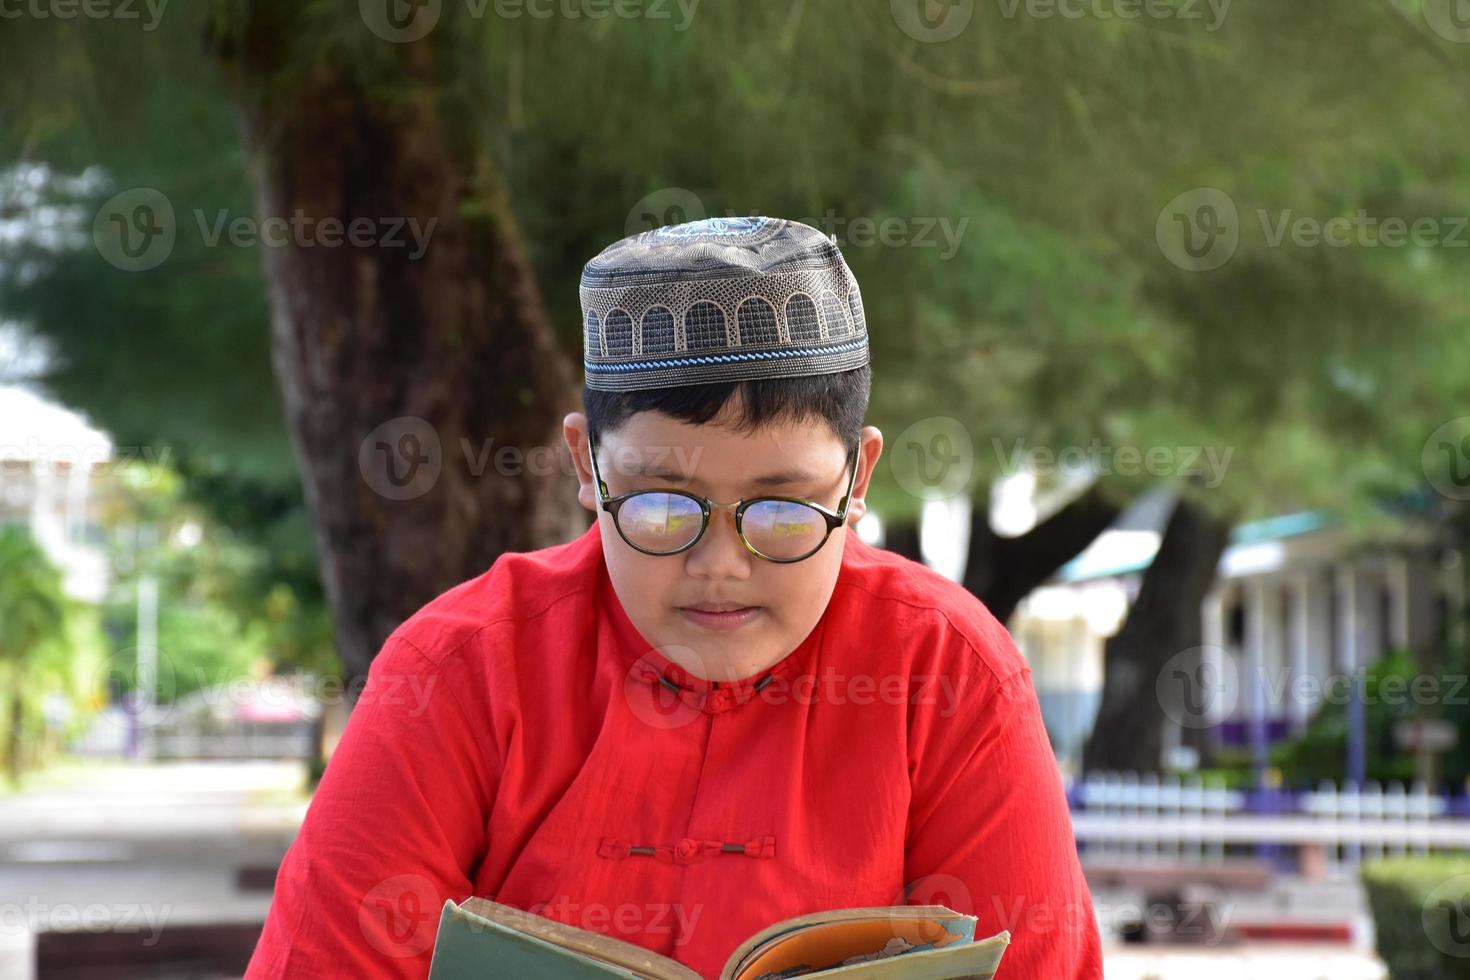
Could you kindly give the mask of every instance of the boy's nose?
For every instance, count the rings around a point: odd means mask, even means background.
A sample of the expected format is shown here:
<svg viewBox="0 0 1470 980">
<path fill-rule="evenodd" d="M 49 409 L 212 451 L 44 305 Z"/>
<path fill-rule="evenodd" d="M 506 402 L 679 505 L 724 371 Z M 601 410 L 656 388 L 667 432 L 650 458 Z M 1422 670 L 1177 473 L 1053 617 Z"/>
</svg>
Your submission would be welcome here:
<svg viewBox="0 0 1470 980">
<path fill-rule="evenodd" d="M 710 523 L 702 538 L 688 553 L 685 569 L 694 577 L 743 579 L 749 577 L 751 566 L 755 558 L 746 548 L 737 531 L 733 507 L 716 507 L 711 515 Z"/>
</svg>

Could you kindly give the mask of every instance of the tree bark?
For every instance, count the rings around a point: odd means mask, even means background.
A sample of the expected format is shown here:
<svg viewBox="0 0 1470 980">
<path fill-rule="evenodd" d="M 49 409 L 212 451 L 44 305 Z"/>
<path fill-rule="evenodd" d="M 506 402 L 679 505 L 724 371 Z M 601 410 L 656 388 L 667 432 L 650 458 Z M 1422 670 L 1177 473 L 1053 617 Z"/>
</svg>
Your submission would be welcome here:
<svg viewBox="0 0 1470 980">
<path fill-rule="evenodd" d="M 915 519 L 890 522 L 885 527 L 884 548 L 917 562 L 922 562 L 918 521 Z"/>
<path fill-rule="evenodd" d="M 12 787 L 18 787 L 24 767 L 24 687 L 20 666 L 16 665 L 14 672 L 6 750 L 6 765 L 8 777 Z"/>
<path fill-rule="evenodd" d="M 990 528 L 988 494 L 982 494 L 972 513 L 969 546 L 963 581 L 966 588 L 980 598 L 1001 623 L 1007 622 L 1022 599 L 1083 550 L 1117 518 L 1121 508 L 1106 497 L 1099 486 L 1095 484 L 1083 494 L 1023 535 L 1009 538 L 999 536 Z"/>
<path fill-rule="evenodd" d="M 1162 764 L 1163 727 L 1167 718 L 1157 692 L 1157 679 L 1169 660 L 1177 654 L 1198 647 L 1202 641 L 1201 604 L 1215 580 L 1218 563 L 1229 537 L 1230 523 L 1212 515 L 1186 497 L 1180 497 L 1166 526 L 1158 553 L 1144 573 L 1140 589 L 1119 632 L 1106 641 L 1103 693 L 1092 736 L 1084 750 L 1083 767 L 1085 771 L 1108 770 L 1160 771 Z"/>
<path fill-rule="evenodd" d="M 487 568 L 499 554 L 557 544 L 584 529 L 559 432 L 560 417 L 578 403 L 569 359 L 557 343 L 512 220 L 499 175 L 482 147 L 479 119 L 459 118 L 448 93 L 464 96 L 442 65 L 441 32 L 417 43 L 392 46 L 387 71 L 374 70 L 371 81 L 325 54 L 310 66 L 283 63 L 304 6 L 263 2 L 249 5 L 245 22 L 209 41 L 232 82 L 254 182 L 258 219 L 300 220 L 308 241 L 261 248 L 271 308 L 274 366 L 302 476 L 340 656 L 353 691 L 388 633 L 433 596 Z M 373 244 L 328 244 L 323 219 L 368 229 Z"/>
</svg>

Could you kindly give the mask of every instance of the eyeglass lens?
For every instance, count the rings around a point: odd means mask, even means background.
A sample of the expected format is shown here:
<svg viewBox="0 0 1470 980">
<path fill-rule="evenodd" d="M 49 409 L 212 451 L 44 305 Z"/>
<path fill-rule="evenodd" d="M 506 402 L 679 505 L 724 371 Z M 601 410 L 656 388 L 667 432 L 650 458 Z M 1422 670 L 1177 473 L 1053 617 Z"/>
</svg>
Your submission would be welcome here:
<svg viewBox="0 0 1470 980">
<path fill-rule="evenodd" d="M 702 508 L 694 499 L 677 494 L 653 491 L 633 495 L 624 502 L 617 517 L 620 532 L 635 547 L 654 553 L 674 552 L 689 545 L 699 536 L 703 521 Z M 826 518 L 812 507 L 789 501 L 759 500 L 746 507 L 741 524 L 745 538 L 752 549 L 769 558 L 787 560 L 803 557 L 817 549 L 825 539 L 828 529 Z"/>
</svg>

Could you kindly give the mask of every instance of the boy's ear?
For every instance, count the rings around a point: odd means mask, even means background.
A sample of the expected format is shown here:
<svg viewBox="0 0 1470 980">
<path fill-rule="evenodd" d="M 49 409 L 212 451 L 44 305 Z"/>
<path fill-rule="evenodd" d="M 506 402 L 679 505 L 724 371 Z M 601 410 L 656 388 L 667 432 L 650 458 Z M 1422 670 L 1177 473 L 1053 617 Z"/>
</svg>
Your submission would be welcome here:
<svg viewBox="0 0 1470 980">
<path fill-rule="evenodd" d="M 858 460 L 858 476 L 853 491 L 853 496 L 848 508 L 847 521 L 849 525 L 854 524 L 867 514 L 865 498 L 868 487 L 883 448 L 883 438 L 880 430 L 873 426 L 866 426 L 861 430 Z"/>
<path fill-rule="evenodd" d="M 588 422 L 584 414 L 579 412 L 572 412 L 565 417 L 563 423 L 563 435 L 579 481 L 578 499 L 582 506 L 596 515 L 599 499 L 589 460 Z"/>
</svg>

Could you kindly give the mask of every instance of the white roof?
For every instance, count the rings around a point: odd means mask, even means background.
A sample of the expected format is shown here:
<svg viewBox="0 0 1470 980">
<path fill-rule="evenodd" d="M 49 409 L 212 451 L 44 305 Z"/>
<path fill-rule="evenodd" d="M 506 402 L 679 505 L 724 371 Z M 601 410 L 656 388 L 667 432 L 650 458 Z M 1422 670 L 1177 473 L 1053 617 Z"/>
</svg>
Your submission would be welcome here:
<svg viewBox="0 0 1470 980">
<path fill-rule="evenodd" d="M 0 460 L 19 460 L 56 465 L 79 464 L 90 466 L 106 461 L 112 456 L 112 442 L 107 435 L 94 427 L 80 414 L 45 398 L 30 389 L 15 385 L 0 385 Z"/>
</svg>

